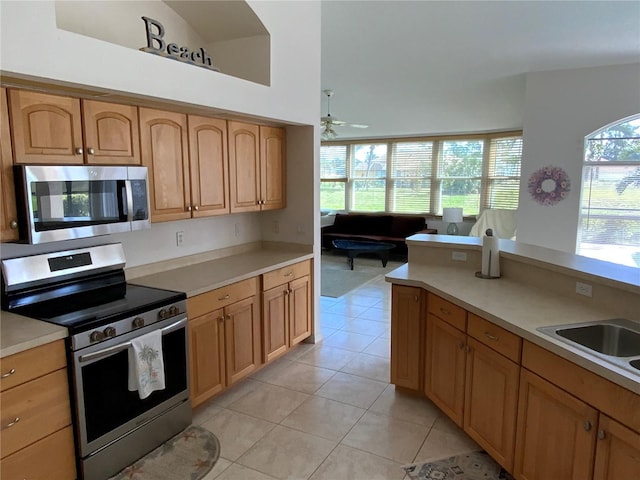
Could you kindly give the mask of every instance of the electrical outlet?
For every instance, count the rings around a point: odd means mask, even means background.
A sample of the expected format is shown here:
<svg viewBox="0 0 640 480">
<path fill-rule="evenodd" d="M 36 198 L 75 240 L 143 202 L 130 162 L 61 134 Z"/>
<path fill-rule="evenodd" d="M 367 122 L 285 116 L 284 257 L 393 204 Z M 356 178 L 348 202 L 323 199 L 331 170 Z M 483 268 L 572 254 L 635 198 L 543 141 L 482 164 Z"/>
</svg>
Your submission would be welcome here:
<svg viewBox="0 0 640 480">
<path fill-rule="evenodd" d="M 454 251 L 453 253 L 452 251 L 452 260 L 457 261 L 467 261 L 467 253 L 465 252 L 458 252 Z"/>
<path fill-rule="evenodd" d="M 581 282 L 576 282 L 576 293 L 584 296 L 591 297 L 592 297 L 592 285 L 583 283 Z"/>
<path fill-rule="evenodd" d="M 176 245 L 178 246 L 182 246 L 184 242 L 184 233 L 183 231 L 180 231 L 176 232 Z"/>
</svg>

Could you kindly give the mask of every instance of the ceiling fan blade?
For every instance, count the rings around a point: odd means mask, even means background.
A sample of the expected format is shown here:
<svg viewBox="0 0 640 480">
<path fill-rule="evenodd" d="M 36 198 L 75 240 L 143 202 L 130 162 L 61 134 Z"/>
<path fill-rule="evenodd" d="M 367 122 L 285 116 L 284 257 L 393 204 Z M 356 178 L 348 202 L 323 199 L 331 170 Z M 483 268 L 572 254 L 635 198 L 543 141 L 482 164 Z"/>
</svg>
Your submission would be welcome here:
<svg viewBox="0 0 640 480">
<path fill-rule="evenodd" d="M 343 124 L 346 126 L 356 128 L 366 128 L 370 127 L 368 125 L 360 124 Z"/>
</svg>

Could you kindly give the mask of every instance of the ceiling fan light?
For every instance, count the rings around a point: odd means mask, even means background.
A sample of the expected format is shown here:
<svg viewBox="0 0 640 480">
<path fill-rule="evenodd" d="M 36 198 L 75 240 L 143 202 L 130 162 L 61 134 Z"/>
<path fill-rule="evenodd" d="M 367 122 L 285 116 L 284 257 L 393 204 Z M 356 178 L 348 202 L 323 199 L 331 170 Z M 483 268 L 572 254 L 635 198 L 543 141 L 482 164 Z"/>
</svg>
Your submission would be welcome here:
<svg viewBox="0 0 640 480">
<path fill-rule="evenodd" d="M 336 132 L 332 129 L 330 125 L 326 125 L 324 129 L 321 134 L 321 139 L 324 140 L 332 140 L 336 138 L 337 136 Z"/>
</svg>

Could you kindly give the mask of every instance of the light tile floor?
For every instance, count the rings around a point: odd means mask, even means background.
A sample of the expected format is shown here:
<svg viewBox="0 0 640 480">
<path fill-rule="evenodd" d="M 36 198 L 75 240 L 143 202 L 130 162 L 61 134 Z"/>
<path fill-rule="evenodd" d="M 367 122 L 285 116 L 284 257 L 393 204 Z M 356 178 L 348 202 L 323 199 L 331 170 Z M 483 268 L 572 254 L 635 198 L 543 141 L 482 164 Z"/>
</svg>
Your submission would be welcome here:
<svg viewBox="0 0 640 480">
<path fill-rule="evenodd" d="M 221 458 L 204 480 L 235 480 L 301 479 L 322 480 L 389 480 L 406 478 L 401 466 L 408 463 L 433 460 L 478 449 L 477 444 L 443 414 L 427 399 L 397 392 L 389 382 L 391 288 L 381 275 L 340 298 L 320 297 L 322 340 L 319 344 L 300 344 L 284 356 L 196 410 L 193 422 L 215 433 L 221 443 Z M 357 258 L 356 267 L 368 268 L 366 259 Z"/>
</svg>

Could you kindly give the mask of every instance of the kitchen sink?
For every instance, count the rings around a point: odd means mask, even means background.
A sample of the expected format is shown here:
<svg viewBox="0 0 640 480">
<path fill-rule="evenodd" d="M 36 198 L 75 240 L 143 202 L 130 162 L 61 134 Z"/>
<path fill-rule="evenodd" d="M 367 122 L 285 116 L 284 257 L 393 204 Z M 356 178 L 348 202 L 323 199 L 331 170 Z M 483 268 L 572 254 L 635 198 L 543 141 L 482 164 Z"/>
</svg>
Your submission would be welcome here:
<svg viewBox="0 0 640 480">
<path fill-rule="evenodd" d="M 626 319 L 615 318 L 606 320 L 577 324 L 561 325 L 537 328 L 538 330 L 562 342 L 577 348 L 616 366 L 640 375 L 640 323 Z"/>
<path fill-rule="evenodd" d="M 640 333 L 622 326 L 613 324 L 605 323 L 585 326 L 561 328 L 556 330 L 556 333 L 562 337 L 573 341 L 581 345 L 601 353 L 618 357 L 627 357 L 640 355 Z"/>
</svg>

